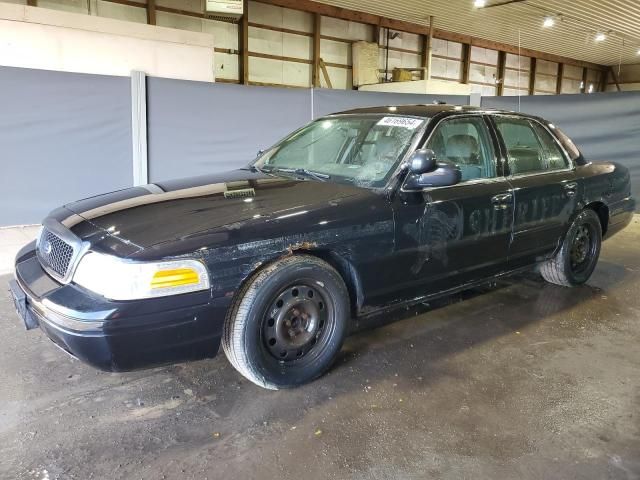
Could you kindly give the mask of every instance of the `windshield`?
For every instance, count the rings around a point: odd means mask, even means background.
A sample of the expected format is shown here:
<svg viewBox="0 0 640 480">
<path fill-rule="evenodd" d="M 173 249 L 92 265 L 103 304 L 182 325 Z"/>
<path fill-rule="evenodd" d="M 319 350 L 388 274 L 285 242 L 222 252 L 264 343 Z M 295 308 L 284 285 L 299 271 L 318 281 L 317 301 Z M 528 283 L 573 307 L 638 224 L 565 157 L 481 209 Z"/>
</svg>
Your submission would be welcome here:
<svg viewBox="0 0 640 480">
<path fill-rule="evenodd" d="M 293 173 L 312 177 L 352 183 L 365 187 L 374 188 L 383 187 L 427 119 L 414 117 L 374 115 L 328 117 L 316 121 L 299 130 L 265 153 L 253 165 L 267 172 Z"/>
</svg>

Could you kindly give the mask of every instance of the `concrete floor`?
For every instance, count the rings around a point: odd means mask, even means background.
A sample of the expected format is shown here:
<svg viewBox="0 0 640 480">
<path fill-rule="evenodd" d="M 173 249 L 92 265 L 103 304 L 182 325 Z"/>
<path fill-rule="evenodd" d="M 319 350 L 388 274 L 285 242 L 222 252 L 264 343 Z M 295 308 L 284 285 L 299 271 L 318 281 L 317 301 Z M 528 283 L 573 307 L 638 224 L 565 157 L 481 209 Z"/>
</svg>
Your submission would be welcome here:
<svg viewBox="0 0 640 480">
<path fill-rule="evenodd" d="M 460 295 L 431 307 L 400 312 L 376 322 L 399 321 L 351 336 L 333 370 L 324 378 L 298 390 L 277 392 L 265 391 L 242 379 L 223 358 L 126 374 L 108 374 L 95 371 L 64 355 L 37 331 L 25 333 L 3 288 L 0 295 L 0 479 L 317 479 L 536 478 L 640 479 L 640 223 L 636 217 L 633 226 L 605 244 L 599 266 L 588 286 L 572 289 L 551 286 L 530 275 Z"/>
</svg>

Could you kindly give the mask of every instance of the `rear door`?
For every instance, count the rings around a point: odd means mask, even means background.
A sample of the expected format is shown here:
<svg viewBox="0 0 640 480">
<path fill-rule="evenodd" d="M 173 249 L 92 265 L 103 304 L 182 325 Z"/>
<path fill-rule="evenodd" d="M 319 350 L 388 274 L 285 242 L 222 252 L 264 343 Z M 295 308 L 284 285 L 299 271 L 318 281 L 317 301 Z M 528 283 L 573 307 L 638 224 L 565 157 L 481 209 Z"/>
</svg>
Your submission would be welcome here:
<svg viewBox="0 0 640 480">
<path fill-rule="evenodd" d="M 513 198 L 508 180 L 503 176 L 502 165 L 498 163 L 498 143 L 486 118 L 481 115 L 456 115 L 440 121 L 427 141 L 425 147 L 434 150 L 438 159 L 458 165 L 462 172 L 462 182 L 452 186 L 426 189 L 419 192 L 401 192 L 395 197 L 394 208 L 396 219 L 396 260 L 389 276 L 390 284 L 406 288 L 404 293 L 413 298 L 447 290 L 468 282 L 486 277 L 503 270 L 506 266 L 513 218 Z"/>
<path fill-rule="evenodd" d="M 564 150 L 543 124 L 534 119 L 511 115 L 495 115 L 493 120 L 500 137 L 503 154 L 507 161 L 509 175 L 508 179 L 513 189 L 515 204 L 513 236 L 509 251 L 510 267 L 519 267 L 544 259 L 554 251 L 568 228 L 571 218 L 577 207 L 578 185 L 573 165 Z"/>
</svg>

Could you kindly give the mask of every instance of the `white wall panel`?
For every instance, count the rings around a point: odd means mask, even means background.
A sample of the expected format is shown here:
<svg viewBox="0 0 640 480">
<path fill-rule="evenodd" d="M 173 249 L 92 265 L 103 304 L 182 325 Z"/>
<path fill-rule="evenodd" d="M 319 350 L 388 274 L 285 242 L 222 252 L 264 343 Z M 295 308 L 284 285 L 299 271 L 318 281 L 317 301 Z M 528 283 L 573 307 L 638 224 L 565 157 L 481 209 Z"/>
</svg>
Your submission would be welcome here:
<svg viewBox="0 0 640 480">
<path fill-rule="evenodd" d="M 138 7 L 118 4 L 111 2 L 102 0 L 98 0 L 96 4 L 97 8 L 97 14 L 100 16 L 119 20 L 136 22 L 139 23 L 147 23 L 147 18 L 146 9 Z"/>
<path fill-rule="evenodd" d="M 580 80 L 576 80 L 564 78 L 562 81 L 562 93 L 573 93 L 575 94 L 580 93 L 582 81 Z"/>
<path fill-rule="evenodd" d="M 237 24 L 206 19 L 202 21 L 202 32 L 214 35 L 215 43 L 216 48 L 224 48 L 238 50 L 238 28 Z"/>
<path fill-rule="evenodd" d="M 332 83 L 333 89 L 345 89 L 350 90 L 352 83 L 352 76 L 351 69 L 339 68 L 331 67 L 327 67 L 327 70 Z M 321 75 L 321 80 L 323 88 L 326 86 L 323 75 Z"/>
<path fill-rule="evenodd" d="M 323 35 L 352 40 L 360 40 L 371 41 L 373 37 L 373 28 L 372 26 L 359 23 L 351 22 L 345 20 L 322 16 L 321 25 L 321 34 Z"/>
<path fill-rule="evenodd" d="M 346 65 L 351 65 L 351 52 L 352 48 L 350 43 L 347 43 L 329 40 L 322 40 L 320 47 L 320 56 L 325 62 L 345 64 Z"/>
<path fill-rule="evenodd" d="M 216 53 L 214 55 L 216 74 L 216 78 L 228 79 L 239 80 L 239 70 L 238 55 L 234 54 Z"/>
<path fill-rule="evenodd" d="M 199 18 L 158 11 L 156 13 L 156 24 L 159 26 L 183 30 L 187 30 L 197 32 L 202 32 L 203 30 L 202 19 Z"/>
</svg>

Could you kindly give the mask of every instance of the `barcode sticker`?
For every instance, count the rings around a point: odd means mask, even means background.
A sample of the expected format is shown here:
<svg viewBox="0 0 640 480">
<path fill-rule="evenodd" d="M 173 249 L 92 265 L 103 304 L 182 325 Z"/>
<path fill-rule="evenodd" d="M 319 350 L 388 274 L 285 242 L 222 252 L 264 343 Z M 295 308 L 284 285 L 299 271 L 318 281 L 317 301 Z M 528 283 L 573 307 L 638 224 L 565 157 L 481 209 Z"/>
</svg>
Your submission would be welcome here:
<svg viewBox="0 0 640 480">
<path fill-rule="evenodd" d="M 402 127 L 407 128 L 413 130 L 417 128 L 422 124 L 424 120 L 415 118 L 408 117 L 388 116 L 390 117 L 385 117 L 380 120 L 377 125 L 382 126 L 398 127 Z"/>
</svg>

